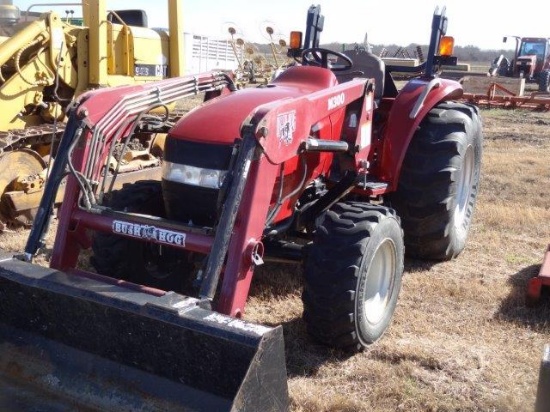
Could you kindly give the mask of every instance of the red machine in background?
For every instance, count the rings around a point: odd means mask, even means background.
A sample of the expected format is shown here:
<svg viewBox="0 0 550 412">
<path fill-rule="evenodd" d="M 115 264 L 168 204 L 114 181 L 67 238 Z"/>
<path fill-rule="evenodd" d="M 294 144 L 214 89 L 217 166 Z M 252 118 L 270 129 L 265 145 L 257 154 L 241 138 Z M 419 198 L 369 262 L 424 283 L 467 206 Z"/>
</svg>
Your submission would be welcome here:
<svg viewBox="0 0 550 412">
<path fill-rule="evenodd" d="M 527 305 L 534 305 L 538 303 L 540 299 L 543 287 L 547 287 L 550 286 L 550 246 L 549 246 L 544 256 L 543 261 L 538 276 L 530 279 L 529 280 L 527 291 Z"/>
<path fill-rule="evenodd" d="M 550 92 L 550 38 L 529 37 L 509 36 L 515 39 L 516 45 L 513 59 L 510 61 L 502 55 L 495 60 L 489 72 L 490 75 L 498 74 L 500 76 L 520 78 L 524 78 L 529 82 L 533 82 L 537 84 L 540 92 Z M 508 36 L 503 38 L 503 42 L 507 42 Z"/>
</svg>

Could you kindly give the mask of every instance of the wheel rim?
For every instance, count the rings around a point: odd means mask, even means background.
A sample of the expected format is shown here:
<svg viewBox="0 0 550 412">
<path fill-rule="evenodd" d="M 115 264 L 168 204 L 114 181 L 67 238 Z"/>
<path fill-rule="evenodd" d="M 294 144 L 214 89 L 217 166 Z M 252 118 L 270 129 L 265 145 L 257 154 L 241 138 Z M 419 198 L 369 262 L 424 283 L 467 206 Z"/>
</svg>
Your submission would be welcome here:
<svg viewBox="0 0 550 412">
<path fill-rule="evenodd" d="M 18 179 L 27 177 L 37 175 L 45 169 L 46 164 L 38 153 L 29 149 L 24 148 L 13 151 L 4 153 L 0 158 L 0 195 L 16 189 L 16 183 Z M 17 209 L 11 202 L 3 200 L 0 204 L 0 210 L 4 218 L 8 220 L 9 224 L 17 227 L 21 225 L 28 225 L 34 218 L 34 209 Z"/>
<path fill-rule="evenodd" d="M 463 226 L 466 218 L 466 214 L 472 189 L 472 182 L 474 174 L 475 162 L 475 158 L 473 146 L 469 145 L 467 149 L 464 158 L 463 166 L 462 166 L 457 184 L 457 200 L 455 212 L 455 227 L 459 227 Z"/>
<path fill-rule="evenodd" d="M 26 149 L 22 149 L 10 152 L 7 152 L 0 157 L 0 195 L 7 191 L 12 190 L 13 183 L 18 178 L 36 174 L 42 171 L 46 166 L 46 165 L 40 156 L 34 151 Z"/>
<path fill-rule="evenodd" d="M 396 266 L 396 249 L 395 245 L 391 239 L 385 239 L 378 247 L 368 268 L 366 275 L 366 281 L 364 298 L 362 302 L 366 321 L 370 324 L 376 324 L 380 322 L 384 316 L 388 303 L 390 300 Z"/>
</svg>

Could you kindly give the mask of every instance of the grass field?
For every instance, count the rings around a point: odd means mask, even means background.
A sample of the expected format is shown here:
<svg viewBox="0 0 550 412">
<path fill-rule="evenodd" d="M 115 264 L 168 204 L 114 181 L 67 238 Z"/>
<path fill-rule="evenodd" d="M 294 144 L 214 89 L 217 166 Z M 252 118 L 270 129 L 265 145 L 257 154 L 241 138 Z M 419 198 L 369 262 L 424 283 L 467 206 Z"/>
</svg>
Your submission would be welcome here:
<svg viewBox="0 0 550 412">
<path fill-rule="evenodd" d="M 300 266 L 269 266 L 257 270 L 245 319 L 271 325 L 284 325 L 288 378 L 293 411 L 533 411 L 540 360 L 544 344 L 550 341 L 550 305 L 546 304 L 534 309 L 525 308 L 524 301 L 527 280 L 537 273 L 550 237 L 550 113 L 544 112 L 493 109 L 482 111 L 485 135 L 481 187 L 469 241 L 464 252 L 454 261 L 439 263 L 407 259 L 402 290 L 393 323 L 384 337 L 366 351 L 350 356 L 314 344 L 308 338 L 301 318 L 302 306 L 300 298 L 302 280 Z M 28 230 L 1 234 L 0 247 L 15 251 L 22 251 Z M 46 265 L 48 257 L 41 254 L 36 261 Z M 47 243 L 52 246 L 54 225 Z"/>
<path fill-rule="evenodd" d="M 535 309 L 525 308 L 524 301 L 527 280 L 537 273 L 550 237 L 550 172 L 548 160 L 550 145 L 550 114 L 524 111 L 484 110 L 484 154 L 481 189 L 468 246 L 458 258 L 450 262 L 440 263 L 407 260 L 403 288 L 393 324 L 381 341 L 363 353 L 348 357 L 309 343 L 300 320 L 299 280 L 293 271 L 262 271 L 255 287 L 248 318 L 265 323 L 282 323 L 285 329 L 290 387 L 294 411 L 532 411 L 543 345 L 550 340 L 549 329 L 550 311 L 547 304 Z"/>
</svg>

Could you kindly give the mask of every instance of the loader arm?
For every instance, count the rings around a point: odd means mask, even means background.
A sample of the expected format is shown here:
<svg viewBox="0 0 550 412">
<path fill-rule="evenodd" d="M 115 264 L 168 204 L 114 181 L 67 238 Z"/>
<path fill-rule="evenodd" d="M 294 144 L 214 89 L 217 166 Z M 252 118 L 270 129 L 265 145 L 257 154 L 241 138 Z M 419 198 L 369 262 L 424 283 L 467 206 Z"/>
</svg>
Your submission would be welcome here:
<svg viewBox="0 0 550 412">
<path fill-rule="evenodd" d="M 181 222 L 114 211 L 101 205 L 101 199 L 108 190 L 101 175 L 103 165 L 113 143 L 127 139 L 142 114 L 161 104 L 167 104 L 197 90 L 228 90 L 225 78 L 219 74 L 207 74 L 199 76 L 166 80 L 151 84 L 90 92 L 82 96 L 73 110 L 56 159 L 50 180 L 25 250 L 27 259 L 32 259 L 39 247 L 46 230 L 57 185 L 67 166 L 71 170 L 62 206 L 51 266 L 59 270 L 70 271 L 75 269 L 80 249 L 89 247 L 90 242 L 85 233 L 88 229 L 141 239 L 153 242 L 209 255 L 200 295 L 206 305 L 214 300 L 214 294 L 218 287 L 225 256 L 232 256 L 225 269 L 220 295 L 214 307 L 219 312 L 232 316 L 241 316 L 244 311 L 253 271 L 252 256 L 263 235 L 271 191 L 264 188 L 273 187 L 279 164 L 305 151 L 346 151 L 352 162 L 350 167 L 354 169 L 368 158 L 370 146 L 370 126 L 373 108 L 372 88 L 368 79 L 360 79 L 293 99 L 283 99 L 256 108 L 243 123 L 240 150 L 243 160 L 238 160 L 233 171 L 233 181 L 218 225 L 215 229 L 192 227 Z M 343 112 L 355 101 L 362 109 L 354 135 L 344 142 L 340 140 Z M 331 140 L 311 138 L 312 131 L 323 118 L 334 118 Z M 254 154 L 260 148 L 264 154 L 258 158 Z M 354 188 L 351 180 L 348 190 Z"/>
<path fill-rule="evenodd" d="M 243 122 L 237 160 L 233 168 L 229 192 L 217 228 L 202 228 L 149 215 L 141 215 L 110 209 L 100 201 L 109 191 L 101 171 L 113 144 L 131 137 L 136 125 L 153 109 L 202 91 L 212 96 L 231 92 L 231 82 L 221 72 L 171 79 L 149 84 L 91 91 L 81 96 L 70 110 L 69 120 L 25 250 L 25 260 L 30 262 L 40 246 L 46 232 L 57 189 L 68 167 L 70 172 L 60 213 L 57 234 L 49 270 L 40 270 L 26 262 L 8 259 L 0 267 L 0 284 L 4 267 L 6 283 L 13 291 L 13 300 L 6 304 L 4 314 L 34 336 L 42 326 L 24 320 L 39 318 L 51 323 L 46 313 L 67 313 L 54 322 L 65 332 L 54 336 L 46 330 L 40 335 L 48 341 L 53 338 L 71 348 L 139 368 L 169 381 L 182 383 L 188 401 L 196 401 L 204 393 L 212 392 L 214 402 L 221 402 L 220 410 L 286 410 L 288 404 L 281 330 L 255 325 L 238 319 L 243 313 L 265 226 L 265 219 L 270 203 L 271 191 L 281 163 L 305 151 L 345 151 L 353 169 L 368 157 L 370 144 L 370 125 L 373 109 L 373 89 L 368 79 L 360 79 L 294 98 L 281 99 L 255 108 Z M 89 246 L 88 230 L 109 233 L 209 255 L 198 299 L 127 282 L 85 271 L 76 266 L 80 250 Z M 108 324 L 124 333 L 115 336 L 86 328 L 76 335 L 71 328 L 81 315 L 95 325 Z M 342 140 L 342 122 L 349 107 L 358 108 L 356 132 Z M 36 305 L 24 312 L 15 308 L 17 300 L 26 294 L 40 294 L 43 305 Z M 323 139 L 313 137 L 318 122 L 331 125 Z M 54 302 L 74 309 L 52 308 Z M 124 350 L 138 346 L 141 351 Z M 149 332 L 136 332 L 144 327 Z M 348 190 L 354 187 L 351 179 Z"/>
<path fill-rule="evenodd" d="M 73 173 L 67 184 L 67 192 L 61 213 L 66 209 L 67 217 L 83 196 L 85 200 L 84 205 L 90 206 L 103 196 L 106 185 L 105 174 L 101 187 L 97 184 L 100 179 L 107 157 L 118 139 L 125 135 L 135 127 L 141 115 L 152 109 L 170 104 L 180 99 L 203 92 L 213 96 L 233 87 L 227 75 L 213 72 L 202 75 L 171 79 L 159 82 L 135 86 L 124 86 L 117 88 L 91 91 L 78 98 L 72 107 L 66 129 L 60 144 L 49 182 L 46 186 L 25 250 L 28 261 L 36 254 L 46 233 L 58 189 L 68 167 Z M 53 267 L 66 269 L 75 265 L 67 263 L 77 258 L 71 254 L 58 252 L 52 262 Z M 65 241 L 67 236 L 74 231 L 70 229 L 69 218 L 63 220 L 58 231 L 61 243 Z M 99 104 L 86 106 L 86 102 L 99 94 Z M 91 141 L 82 147 L 75 145 L 82 136 Z M 81 186 L 83 177 L 97 183 L 93 186 Z M 63 244 L 58 250 L 64 250 L 67 245 Z"/>
<path fill-rule="evenodd" d="M 242 186 L 239 200 L 231 204 L 233 192 L 229 194 L 219 225 L 226 224 L 223 231 L 213 240 L 212 255 L 208 261 L 201 290 L 201 298 L 212 300 L 220 278 L 225 256 L 232 256 L 226 263 L 217 310 L 233 316 L 240 316 L 244 312 L 256 259 L 256 248 L 261 245 L 271 192 L 270 188 L 274 187 L 277 174 L 277 166 L 301 153 L 308 151 L 340 151 L 353 153 L 357 164 L 367 159 L 370 147 L 370 128 L 373 106 L 373 91 L 367 78 L 353 81 L 296 98 L 280 100 L 257 107 L 245 120 L 241 129 L 242 147 L 249 150 L 255 143 L 261 147 L 263 154 L 254 162 L 241 165 L 248 173 L 241 172 L 237 180 Z M 337 123 L 338 115 L 353 102 L 360 100 L 364 109 L 359 118 L 356 134 L 351 141 L 340 141 L 340 135 L 333 136 L 333 140 L 312 139 L 312 131 L 318 123 L 327 118 L 332 119 Z M 333 132 L 341 133 L 338 125 L 333 125 Z M 349 190 L 354 186 L 352 180 Z"/>
<path fill-rule="evenodd" d="M 108 214 L 98 202 L 97 194 L 101 192 L 101 170 L 112 142 L 131 132 L 139 119 L 151 109 L 203 91 L 212 97 L 233 88 L 228 76 L 221 73 L 208 73 L 149 84 L 93 91 L 81 96 L 72 109 L 44 195 L 25 250 L 28 261 L 34 256 L 47 229 L 56 192 L 67 168 L 71 170 L 60 214 L 56 246 L 49 270 L 8 257 L 0 265 L 0 281 L 12 299 L 0 307 L 3 318 L 14 319 L 6 328 L 7 350 L 18 352 L 10 336 L 25 336 L 24 351 L 28 348 L 45 355 L 33 360 L 31 368 L 23 362 L 19 365 L 41 390 L 75 394 L 90 393 L 90 387 L 99 388 L 111 379 L 118 383 L 114 388 L 119 404 L 111 405 L 112 397 L 86 395 L 83 399 L 99 409 L 119 410 L 128 403 L 130 410 L 170 410 L 179 408 L 203 411 L 216 410 L 285 411 L 288 405 L 282 329 L 257 325 L 204 309 L 199 300 L 82 271 L 75 267 L 78 249 L 86 244 L 85 227 L 107 232 L 123 223 L 124 214 Z M 58 372 L 56 378 L 64 383 L 52 389 L 32 366 L 42 364 L 47 371 L 53 362 Z M 212 242 L 205 232 L 184 234 L 186 243 L 196 244 L 198 249 L 208 249 Z M 23 312 L 16 307 L 31 298 L 22 296 L 28 293 L 37 296 L 43 304 L 33 305 Z M 174 225 L 164 231 L 165 239 L 179 235 Z M 65 355 L 60 359 L 52 354 L 59 346 Z M 41 324 L 55 325 L 55 330 L 38 325 L 34 319 L 41 319 Z M 76 368 L 79 380 L 70 372 Z M 69 364 L 68 370 L 60 366 Z M 82 327 L 74 329 L 82 321 Z"/>
</svg>

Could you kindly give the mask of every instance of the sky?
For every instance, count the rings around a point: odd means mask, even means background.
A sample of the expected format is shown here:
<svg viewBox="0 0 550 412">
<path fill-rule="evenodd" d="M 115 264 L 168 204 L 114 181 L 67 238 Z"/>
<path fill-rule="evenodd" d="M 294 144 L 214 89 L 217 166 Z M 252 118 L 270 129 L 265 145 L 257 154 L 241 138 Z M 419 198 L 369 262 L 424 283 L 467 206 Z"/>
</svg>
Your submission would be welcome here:
<svg viewBox="0 0 550 412">
<path fill-rule="evenodd" d="M 515 45 L 510 38 L 506 44 L 502 42 L 502 36 L 549 37 L 548 20 L 550 13 L 550 2 L 543 0 L 530 1 L 529 7 L 507 7 L 489 0 L 448 0 L 448 4 L 427 0 L 388 0 L 384 1 L 364 0 L 322 0 L 314 2 L 310 0 L 182 0 L 184 15 L 184 30 L 195 34 L 228 39 L 227 26 L 234 26 L 241 32 L 241 36 L 245 41 L 265 43 L 269 40 L 261 29 L 268 23 L 286 39 L 290 30 L 304 30 L 308 8 L 313 4 L 321 6 L 321 11 L 325 16 L 325 27 L 321 37 L 321 43 L 340 42 L 349 44 L 362 42 L 367 31 L 369 40 L 372 44 L 393 44 L 407 47 L 410 43 L 429 44 L 432 16 L 436 7 L 446 7 L 446 14 L 449 19 L 447 34 L 454 36 L 456 45 L 463 46 L 473 45 L 483 49 L 512 49 Z M 108 9 L 138 8 L 147 11 L 150 27 L 167 27 L 167 0 L 107 0 Z M 14 0 L 13 4 L 24 10 L 39 0 Z M 63 15 L 65 9 L 74 8 L 76 17 L 80 13 L 78 6 L 63 6 L 58 9 Z M 61 2 L 54 0 L 48 0 L 43 3 Z"/>
</svg>

